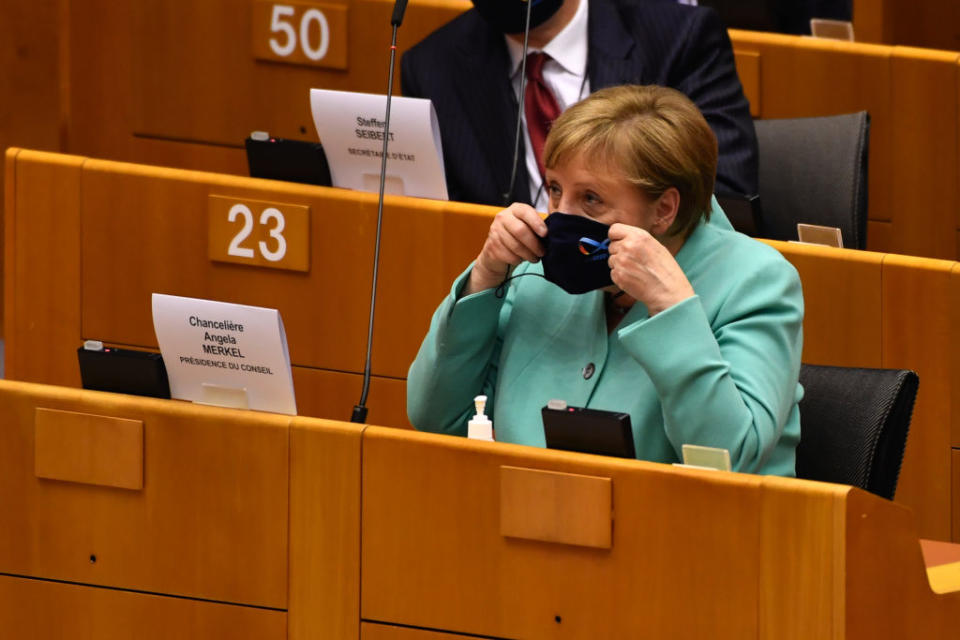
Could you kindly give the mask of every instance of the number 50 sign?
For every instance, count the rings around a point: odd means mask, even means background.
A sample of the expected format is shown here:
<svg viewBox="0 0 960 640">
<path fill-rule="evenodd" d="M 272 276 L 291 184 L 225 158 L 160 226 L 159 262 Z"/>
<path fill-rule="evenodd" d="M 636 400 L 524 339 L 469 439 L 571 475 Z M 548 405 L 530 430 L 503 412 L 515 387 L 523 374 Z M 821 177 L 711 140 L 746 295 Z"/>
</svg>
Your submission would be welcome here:
<svg viewBox="0 0 960 640">
<path fill-rule="evenodd" d="M 343 5 L 286 2 L 274 0 L 257 0 L 253 5 L 253 56 L 259 59 L 340 69 L 347 69 L 347 7 Z"/>
</svg>

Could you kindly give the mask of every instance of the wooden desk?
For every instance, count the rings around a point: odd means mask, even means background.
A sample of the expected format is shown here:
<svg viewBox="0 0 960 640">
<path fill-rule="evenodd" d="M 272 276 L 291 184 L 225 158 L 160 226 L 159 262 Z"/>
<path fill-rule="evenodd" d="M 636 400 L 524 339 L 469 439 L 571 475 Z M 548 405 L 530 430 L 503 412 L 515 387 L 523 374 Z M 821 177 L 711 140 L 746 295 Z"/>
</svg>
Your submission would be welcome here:
<svg viewBox="0 0 960 640">
<path fill-rule="evenodd" d="M 960 613 L 960 595 L 935 596 L 930 589 L 910 511 L 858 490 L 812 482 L 704 471 L 679 471 L 664 465 L 624 461 L 371 427 L 364 432 L 363 463 L 362 638 L 369 639 L 444 638 L 429 633 L 395 630 L 389 624 L 488 637 L 555 638 L 605 637 L 806 639 L 953 638 Z M 609 546 L 548 542 L 586 526 L 587 522 L 604 526 L 611 535 Z M 504 523 L 517 509 L 540 514 L 525 519 L 529 529 L 504 533 Z M 604 481 L 607 493 L 588 490 L 572 498 L 578 487 Z M 554 494 L 542 480 L 564 487 Z"/>
<path fill-rule="evenodd" d="M 281 310 L 287 331 L 300 413 L 344 420 L 359 396 L 366 335 L 376 201 L 370 194 L 17 150 L 8 155 L 6 258 L 6 373 L 13 379 L 79 386 L 75 351 L 84 339 L 101 339 L 113 344 L 156 349 L 149 301 L 152 291 L 275 307 Z M 935 539 L 959 539 L 960 483 L 955 479 L 960 451 L 960 283 L 957 262 L 771 242 L 799 269 L 806 303 L 804 361 L 815 364 L 909 368 L 919 372 L 921 383 L 896 500 L 914 509 L 922 536 Z M 371 422 L 405 426 L 405 377 L 434 311 L 455 277 L 479 251 L 494 208 L 389 196 L 385 212 L 369 418 Z M 210 261 L 206 250 L 209 195 L 310 206 L 310 271 L 302 273 Z"/>
<path fill-rule="evenodd" d="M 0 560 L 0 636 L 50 638 L 70 636 L 93 637 L 264 638 L 356 637 L 359 590 L 360 426 L 303 418 L 210 408 L 184 403 L 0 380 Z M 136 477 L 130 461 L 138 461 L 139 487 L 119 487 L 117 479 Z M 137 440 L 126 437 L 131 429 L 141 433 Z"/>
<path fill-rule="evenodd" d="M 912 516 L 908 509 L 848 487 L 750 475 L 676 469 L 670 466 L 375 427 L 0 380 L 0 628 L 2 637 L 180 638 L 434 640 L 474 637 L 521 638 L 639 637 L 796 639 L 953 639 L 960 614 L 960 592 L 932 593 Z M 109 485 L 129 473 L 137 453 L 142 483 L 138 489 Z M 132 428 L 144 437 L 135 442 L 120 436 Z"/>
</svg>

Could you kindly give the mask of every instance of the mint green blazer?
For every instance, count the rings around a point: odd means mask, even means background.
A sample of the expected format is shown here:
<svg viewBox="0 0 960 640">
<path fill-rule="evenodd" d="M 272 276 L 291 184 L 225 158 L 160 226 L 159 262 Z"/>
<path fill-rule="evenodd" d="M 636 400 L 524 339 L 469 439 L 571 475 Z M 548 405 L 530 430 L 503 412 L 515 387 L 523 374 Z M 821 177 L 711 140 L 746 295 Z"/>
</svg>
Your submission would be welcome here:
<svg viewBox="0 0 960 640">
<path fill-rule="evenodd" d="M 464 435 L 475 395 L 488 394 L 487 414 L 493 419 L 497 440 L 542 447 L 545 443 L 540 409 L 551 399 L 564 399 L 570 405 L 630 413 L 638 459 L 669 463 L 679 461 L 681 446 L 687 443 L 728 449 L 735 471 L 795 476 L 795 451 L 800 435 L 798 403 L 803 393 L 798 381 L 802 344 L 803 298 L 798 272 L 776 250 L 734 231 L 717 206 L 709 223 L 701 222 L 675 257 L 697 294 L 650 318 L 644 305 L 637 302 L 614 331 L 607 333 L 602 291 L 573 296 L 538 276 L 513 279 L 503 299 L 490 290 L 460 297 L 470 269 L 458 278 L 432 318 L 430 329 L 408 374 L 407 414 L 416 429 Z M 514 274 L 543 274 L 539 264 L 523 263 Z"/>
</svg>

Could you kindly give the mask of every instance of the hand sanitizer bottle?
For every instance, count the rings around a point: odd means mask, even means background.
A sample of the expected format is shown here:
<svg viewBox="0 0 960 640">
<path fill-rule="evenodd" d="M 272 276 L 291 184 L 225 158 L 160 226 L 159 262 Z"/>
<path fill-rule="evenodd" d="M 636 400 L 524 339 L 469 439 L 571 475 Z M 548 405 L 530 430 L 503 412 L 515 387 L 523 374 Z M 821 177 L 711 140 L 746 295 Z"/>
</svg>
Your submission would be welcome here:
<svg viewBox="0 0 960 640">
<path fill-rule="evenodd" d="M 494 441 L 493 432 L 493 426 L 491 421 L 485 414 L 485 407 L 487 400 L 487 396 L 483 395 L 477 395 L 474 400 L 476 412 L 475 416 L 468 422 L 468 438 L 473 439 L 489 441 Z"/>
</svg>

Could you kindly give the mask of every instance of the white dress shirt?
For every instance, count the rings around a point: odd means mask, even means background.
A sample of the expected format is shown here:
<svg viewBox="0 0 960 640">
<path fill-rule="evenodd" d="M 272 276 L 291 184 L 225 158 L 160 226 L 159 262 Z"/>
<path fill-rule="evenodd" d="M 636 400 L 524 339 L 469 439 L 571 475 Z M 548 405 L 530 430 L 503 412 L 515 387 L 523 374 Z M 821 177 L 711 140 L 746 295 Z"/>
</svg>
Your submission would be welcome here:
<svg viewBox="0 0 960 640">
<path fill-rule="evenodd" d="M 562 111 L 590 94 L 589 82 L 587 78 L 588 36 L 588 0 L 579 0 L 579 4 L 573 19 L 541 51 L 551 57 L 543 66 L 544 81 L 553 93 Z M 520 109 L 526 152 L 525 160 L 530 183 L 531 202 L 538 211 L 548 212 L 548 197 L 542 181 L 527 130 L 523 96 L 520 95 L 522 46 L 507 35 L 506 42 L 511 61 L 511 78 Z"/>
</svg>

